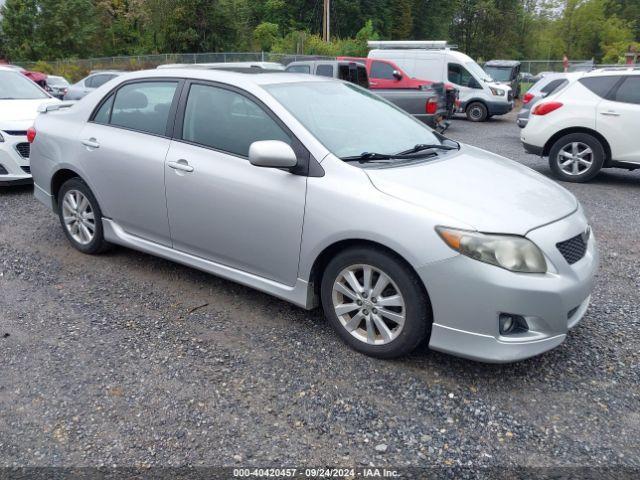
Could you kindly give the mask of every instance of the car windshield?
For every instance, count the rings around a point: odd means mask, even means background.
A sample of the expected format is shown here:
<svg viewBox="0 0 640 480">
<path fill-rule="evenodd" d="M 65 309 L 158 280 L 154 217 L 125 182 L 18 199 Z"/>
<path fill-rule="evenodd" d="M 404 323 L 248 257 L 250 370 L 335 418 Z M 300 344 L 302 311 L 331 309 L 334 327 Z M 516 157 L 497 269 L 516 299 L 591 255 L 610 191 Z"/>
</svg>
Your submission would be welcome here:
<svg viewBox="0 0 640 480">
<path fill-rule="evenodd" d="M 33 99 L 37 99 L 48 98 L 47 94 L 44 92 L 33 82 L 19 73 L 11 71 L 0 71 L 0 100 Z"/>
<path fill-rule="evenodd" d="M 64 86 L 69 85 L 67 81 L 64 78 L 60 77 L 50 76 L 47 79 L 47 84 L 57 86 Z"/>
<path fill-rule="evenodd" d="M 477 78 L 487 82 L 493 81 L 491 75 L 486 72 L 474 61 L 470 61 L 465 64 L 467 69 Z"/>
<path fill-rule="evenodd" d="M 357 156 L 369 151 L 384 154 L 393 154 L 407 150 L 419 144 L 441 144 L 440 140 L 429 128 L 375 94 L 353 84 L 336 81 L 273 84 L 263 87 L 277 100 L 299 121 L 330 151 L 338 157 Z"/>
<path fill-rule="evenodd" d="M 512 69 L 511 67 L 499 67 L 485 66 L 485 71 L 490 77 L 499 82 L 507 82 L 511 81 Z"/>
</svg>

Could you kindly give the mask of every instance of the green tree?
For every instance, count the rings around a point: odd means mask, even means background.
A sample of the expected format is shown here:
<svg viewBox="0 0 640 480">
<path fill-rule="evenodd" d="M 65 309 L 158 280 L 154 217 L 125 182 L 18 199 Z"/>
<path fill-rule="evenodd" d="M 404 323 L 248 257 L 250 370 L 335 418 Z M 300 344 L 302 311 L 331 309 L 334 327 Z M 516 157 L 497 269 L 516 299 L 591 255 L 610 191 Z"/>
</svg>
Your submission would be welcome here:
<svg viewBox="0 0 640 480">
<path fill-rule="evenodd" d="M 254 45 L 261 51 L 270 51 L 273 46 L 279 38 L 279 26 L 276 24 L 268 22 L 263 22 L 254 29 L 253 34 Z"/>
<path fill-rule="evenodd" d="M 400 40 L 410 39 L 413 31 L 413 2 L 410 0 L 395 0 L 392 4 L 392 11 L 391 9 L 393 20 L 391 34 L 392 38 Z"/>
<path fill-rule="evenodd" d="M 36 60 L 40 53 L 35 49 L 34 40 L 38 19 L 38 6 L 36 0 L 7 0 L 0 10 L 0 15 L 2 18 L 2 29 L 4 41 L 4 51 L 7 57 L 11 59 L 23 59 Z"/>
</svg>

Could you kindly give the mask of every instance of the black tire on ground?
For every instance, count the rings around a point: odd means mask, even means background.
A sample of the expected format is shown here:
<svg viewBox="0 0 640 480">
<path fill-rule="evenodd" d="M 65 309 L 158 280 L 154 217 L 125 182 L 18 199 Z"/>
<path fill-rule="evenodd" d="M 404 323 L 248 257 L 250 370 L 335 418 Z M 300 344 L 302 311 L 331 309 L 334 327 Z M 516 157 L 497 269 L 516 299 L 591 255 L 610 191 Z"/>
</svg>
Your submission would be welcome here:
<svg viewBox="0 0 640 480">
<path fill-rule="evenodd" d="M 74 248 L 86 254 L 98 254 L 106 251 L 113 246 L 104 239 L 102 219 L 102 213 L 96 199 L 91 190 L 82 179 L 76 177 L 68 180 L 60 187 L 57 198 L 58 200 L 58 212 L 60 221 L 65 235 Z M 66 195 L 71 189 L 80 192 L 88 201 L 93 214 L 95 227 L 93 239 L 89 243 L 83 244 L 74 239 L 65 223 L 64 216 L 63 201 Z"/>
<path fill-rule="evenodd" d="M 432 321 L 432 315 L 430 303 L 422 283 L 413 270 L 399 258 L 385 250 L 372 247 L 357 247 L 340 252 L 329 263 L 324 272 L 321 284 L 321 299 L 326 318 L 344 341 L 354 349 L 365 354 L 379 358 L 394 358 L 406 355 L 410 353 L 430 336 Z M 403 327 L 397 337 L 388 343 L 379 345 L 370 344 L 353 336 L 343 325 L 340 321 L 333 306 L 333 286 L 340 273 L 347 268 L 356 265 L 369 265 L 385 273 L 397 286 L 404 300 L 404 312 L 405 318 Z"/>
<path fill-rule="evenodd" d="M 481 122 L 485 121 L 488 117 L 488 111 L 486 106 L 481 102 L 473 102 L 468 105 L 466 109 L 466 113 L 467 119 L 473 122 Z"/>
<path fill-rule="evenodd" d="M 572 133 L 559 138 L 552 146 L 549 153 L 549 165 L 555 177 L 563 181 L 577 183 L 587 182 L 592 179 L 599 173 L 603 166 L 606 154 L 602 143 L 595 137 L 587 133 Z M 578 174 L 570 174 L 564 171 L 560 165 L 560 153 L 563 149 L 570 148 L 573 144 L 586 145 L 592 150 L 592 158 L 591 166 L 583 170 L 580 170 Z"/>
</svg>

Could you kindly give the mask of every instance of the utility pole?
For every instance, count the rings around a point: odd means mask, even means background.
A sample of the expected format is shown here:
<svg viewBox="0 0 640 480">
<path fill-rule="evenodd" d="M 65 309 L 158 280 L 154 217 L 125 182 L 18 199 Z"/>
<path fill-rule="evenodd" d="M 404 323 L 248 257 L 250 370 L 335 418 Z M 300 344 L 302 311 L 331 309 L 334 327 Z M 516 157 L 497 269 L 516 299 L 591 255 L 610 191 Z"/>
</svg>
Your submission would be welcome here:
<svg viewBox="0 0 640 480">
<path fill-rule="evenodd" d="M 328 42 L 330 41 L 330 0 L 324 0 L 323 21 L 323 41 Z"/>
</svg>

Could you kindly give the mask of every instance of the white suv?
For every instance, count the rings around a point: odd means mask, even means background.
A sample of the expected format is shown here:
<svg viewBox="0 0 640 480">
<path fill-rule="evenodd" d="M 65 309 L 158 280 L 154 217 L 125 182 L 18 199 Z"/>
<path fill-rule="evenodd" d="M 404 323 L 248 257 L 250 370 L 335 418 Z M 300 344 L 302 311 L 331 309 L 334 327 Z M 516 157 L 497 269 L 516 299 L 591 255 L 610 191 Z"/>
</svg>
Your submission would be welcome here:
<svg viewBox="0 0 640 480">
<path fill-rule="evenodd" d="M 529 122 L 521 133 L 521 140 L 527 152 L 549 157 L 550 168 L 559 179 L 571 182 L 585 182 L 595 177 L 602 168 L 617 167 L 632 170 L 640 168 L 640 143 L 637 138 L 640 127 L 640 68 L 620 68 L 598 70 L 587 74 L 539 103 L 533 108 Z"/>
</svg>

